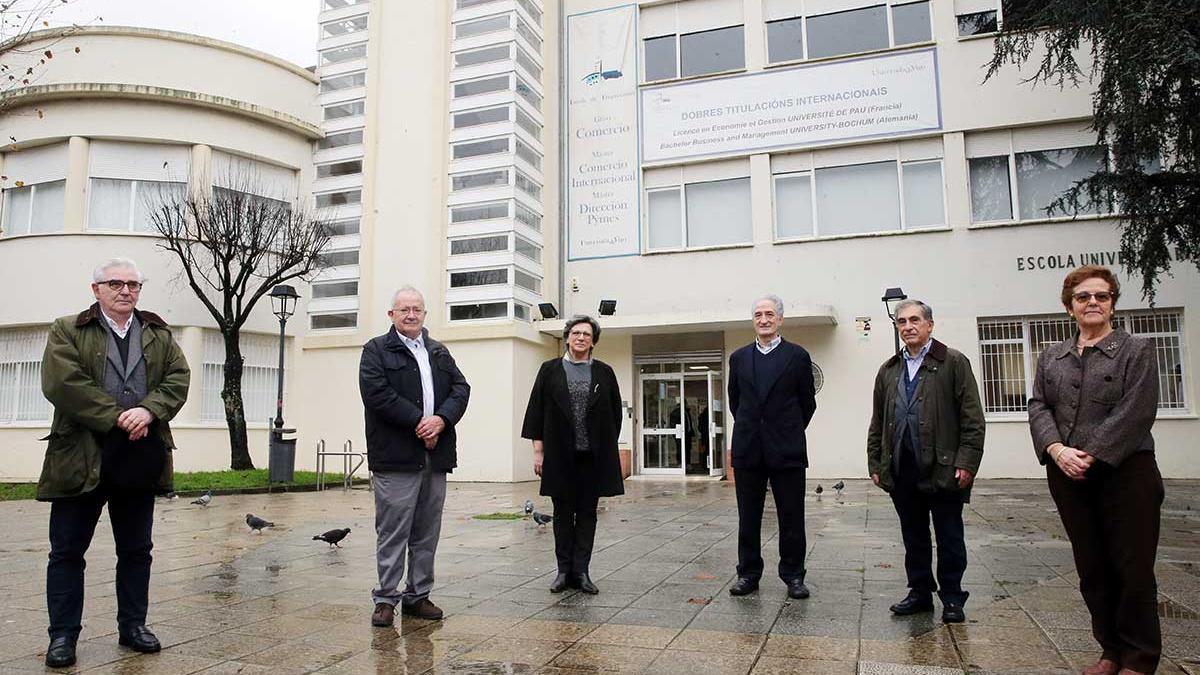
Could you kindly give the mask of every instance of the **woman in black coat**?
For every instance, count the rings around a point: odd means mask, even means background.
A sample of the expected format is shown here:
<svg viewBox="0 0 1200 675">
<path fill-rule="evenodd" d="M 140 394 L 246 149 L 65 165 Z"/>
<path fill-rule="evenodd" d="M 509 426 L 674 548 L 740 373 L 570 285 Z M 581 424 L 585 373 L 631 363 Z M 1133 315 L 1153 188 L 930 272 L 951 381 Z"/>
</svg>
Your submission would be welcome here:
<svg viewBox="0 0 1200 675">
<path fill-rule="evenodd" d="M 540 495 L 551 497 L 554 507 L 554 529 L 558 574 L 550 589 L 554 594 L 573 586 L 593 595 L 599 592 L 588 573 L 596 528 L 598 497 L 624 494 L 617 442 L 622 416 L 622 404 L 617 380 L 611 366 L 591 358 L 592 346 L 599 341 L 601 329 L 596 320 L 586 316 L 574 316 L 566 322 L 562 337 L 568 346 L 565 355 L 542 364 L 531 392 L 521 435 L 533 441 L 535 473 L 541 477 Z"/>
</svg>

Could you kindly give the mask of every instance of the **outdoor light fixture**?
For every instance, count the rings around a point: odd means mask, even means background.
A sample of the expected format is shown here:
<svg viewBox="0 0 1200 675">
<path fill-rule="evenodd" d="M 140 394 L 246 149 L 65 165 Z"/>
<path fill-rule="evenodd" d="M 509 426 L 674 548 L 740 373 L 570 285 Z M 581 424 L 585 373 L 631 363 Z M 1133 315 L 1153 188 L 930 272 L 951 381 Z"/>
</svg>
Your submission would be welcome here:
<svg viewBox="0 0 1200 675">
<path fill-rule="evenodd" d="M 284 322 L 294 314 L 296 304 L 299 296 L 292 285 L 276 285 L 269 294 L 271 299 L 273 313 L 279 318 L 281 322 Z"/>
<path fill-rule="evenodd" d="M 290 285 L 275 285 L 269 295 L 272 305 L 272 311 L 279 320 L 279 355 L 277 377 L 277 404 L 276 413 L 269 439 L 269 459 L 268 482 L 290 482 L 294 480 L 294 463 L 296 439 L 284 439 L 284 433 L 293 433 L 296 429 L 284 429 L 283 406 L 285 344 L 285 328 L 287 320 L 294 314 L 299 296 L 294 287 Z"/>
<path fill-rule="evenodd" d="M 895 325 L 895 308 L 899 303 L 907 298 L 907 296 L 900 287 L 886 288 L 886 290 L 880 301 L 884 302 L 886 311 L 893 324 L 893 334 L 896 354 L 900 352 L 900 344 L 899 335 Z"/>
<path fill-rule="evenodd" d="M 599 307 L 599 314 L 603 316 L 610 316 L 615 314 L 616 306 L 616 300 L 601 300 Z"/>
<path fill-rule="evenodd" d="M 558 312 L 553 304 L 553 303 L 546 302 L 544 303 L 539 303 L 538 306 L 540 313 L 543 319 L 553 319 L 558 316 Z"/>
</svg>

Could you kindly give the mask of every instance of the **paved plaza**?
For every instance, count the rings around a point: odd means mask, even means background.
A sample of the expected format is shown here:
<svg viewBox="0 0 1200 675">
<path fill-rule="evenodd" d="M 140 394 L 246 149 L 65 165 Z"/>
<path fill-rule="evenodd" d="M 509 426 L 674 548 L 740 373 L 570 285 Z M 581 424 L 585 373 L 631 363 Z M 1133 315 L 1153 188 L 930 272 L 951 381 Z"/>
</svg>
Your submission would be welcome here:
<svg viewBox="0 0 1200 675">
<path fill-rule="evenodd" d="M 371 628 L 369 592 L 375 580 L 372 494 L 364 490 L 217 497 L 206 510 L 180 499 L 158 502 L 149 622 L 165 646 L 159 655 L 139 655 L 116 645 L 113 543 L 105 515 L 89 555 L 87 601 L 76 672 L 103 673 L 594 673 L 599 672 L 706 673 L 1074 673 L 1099 656 L 1077 591 L 1070 550 L 1042 480 L 981 480 L 966 513 L 969 556 L 967 623 L 947 628 L 937 614 L 898 618 L 886 608 L 906 594 L 898 523 L 889 499 L 864 481 L 850 481 L 840 499 L 829 487 L 817 498 L 810 480 L 807 507 L 810 600 L 788 601 L 782 581 L 767 577 L 756 596 L 730 598 L 736 555 L 736 504 L 730 483 L 632 480 L 624 497 L 603 500 L 592 573 L 602 592 L 596 596 L 546 591 L 555 571 L 552 532 L 528 521 L 478 520 L 473 515 L 518 511 L 527 497 L 549 512 L 534 484 L 450 484 L 432 599 L 448 612 L 444 622 L 404 620 L 391 629 Z M 48 505 L 31 502 L 0 502 L 0 673 L 38 671 L 47 642 L 44 594 Z M 1200 481 L 1168 481 L 1158 573 L 1165 657 L 1159 673 L 1200 672 Z M 764 534 L 768 572 L 776 564 L 774 512 L 768 509 Z M 352 527 L 340 550 L 310 539 L 326 529 Z M 278 524 L 260 535 L 250 533 L 243 521 L 248 511 Z"/>
</svg>

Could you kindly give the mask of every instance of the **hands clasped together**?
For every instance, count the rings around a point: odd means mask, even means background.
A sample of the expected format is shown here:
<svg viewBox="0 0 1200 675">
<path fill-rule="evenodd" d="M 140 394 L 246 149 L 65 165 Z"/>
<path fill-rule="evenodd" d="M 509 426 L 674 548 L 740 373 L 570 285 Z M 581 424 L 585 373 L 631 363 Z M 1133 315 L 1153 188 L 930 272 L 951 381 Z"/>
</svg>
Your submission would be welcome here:
<svg viewBox="0 0 1200 675">
<path fill-rule="evenodd" d="M 445 421 L 439 416 L 434 415 L 423 417 L 415 428 L 415 432 L 418 437 L 422 439 L 427 450 L 432 450 L 436 448 L 439 436 L 445 428 Z"/>
<path fill-rule="evenodd" d="M 117 418 L 116 425 L 128 434 L 130 442 L 140 440 L 148 435 L 150 425 L 154 420 L 154 415 L 147 409 L 143 407 L 135 407 L 123 411 Z"/>
<path fill-rule="evenodd" d="M 1066 476 L 1072 480 L 1081 481 L 1085 479 L 1087 470 L 1095 463 L 1095 457 L 1084 451 L 1058 443 L 1053 443 L 1047 448 L 1047 452 Z"/>
</svg>

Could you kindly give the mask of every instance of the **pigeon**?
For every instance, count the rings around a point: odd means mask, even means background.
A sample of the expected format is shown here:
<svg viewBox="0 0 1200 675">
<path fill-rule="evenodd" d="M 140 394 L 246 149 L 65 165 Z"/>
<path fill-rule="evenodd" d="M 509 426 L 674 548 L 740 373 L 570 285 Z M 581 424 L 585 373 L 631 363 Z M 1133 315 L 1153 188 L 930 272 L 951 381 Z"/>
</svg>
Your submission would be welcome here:
<svg viewBox="0 0 1200 675">
<path fill-rule="evenodd" d="M 317 536 L 313 536 L 312 539 L 326 542 L 331 546 L 335 546 L 340 548 L 339 542 L 345 538 L 350 532 L 351 528 L 343 528 L 341 529 L 334 529 Z"/>
<path fill-rule="evenodd" d="M 527 499 L 524 504 L 524 515 L 528 516 L 533 513 L 534 507 L 532 500 Z"/>
<path fill-rule="evenodd" d="M 533 511 L 531 515 L 533 520 L 539 527 L 544 526 L 552 521 L 552 516 Z"/>
<path fill-rule="evenodd" d="M 248 513 L 245 519 L 246 524 L 254 531 L 261 533 L 262 528 L 274 527 L 274 523 L 265 520 Z"/>
<path fill-rule="evenodd" d="M 845 487 L 844 481 L 840 480 L 832 486 L 837 493 L 840 497 Z"/>
<path fill-rule="evenodd" d="M 824 487 L 820 484 L 818 484 L 815 489 L 815 493 L 820 496 L 824 491 Z"/>
<path fill-rule="evenodd" d="M 199 505 L 203 507 L 207 507 L 211 503 L 212 497 L 212 492 L 210 488 L 202 495 L 198 498 L 192 501 L 191 504 Z"/>
</svg>

